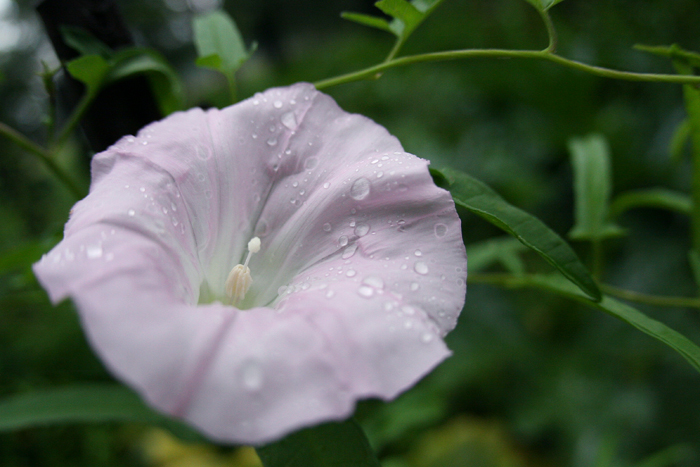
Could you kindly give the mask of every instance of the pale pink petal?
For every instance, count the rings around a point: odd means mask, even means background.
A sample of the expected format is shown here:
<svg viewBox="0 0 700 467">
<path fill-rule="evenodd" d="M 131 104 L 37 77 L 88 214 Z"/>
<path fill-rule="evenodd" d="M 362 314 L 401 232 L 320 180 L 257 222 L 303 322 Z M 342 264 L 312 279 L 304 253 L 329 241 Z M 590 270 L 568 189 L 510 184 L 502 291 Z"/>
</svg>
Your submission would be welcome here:
<svg viewBox="0 0 700 467">
<path fill-rule="evenodd" d="M 411 386 L 449 354 L 441 338 L 454 326 L 464 300 L 466 261 L 459 222 L 450 194 L 434 186 L 424 161 L 403 152 L 399 142 L 371 120 L 343 112 L 332 100 L 306 84 L 272 90 L 225 110 L 181 112 L 143 129 L 136 138 L 128 136 L 94 159 L 91 194 L 75 206 L 62 242 L 34 268 L 55 303 L 69 296 L 75 302 L 90 341 L 111 370 L 160 410 L 187 419 L 217 440 L 257 444 L 270 441 L 305 425 L 348 417 L 358 399 L 370 397 L 389 399 Z M 233 266 L 243 261 L 247 242 L 256 235 L 262 239 L 262 249 L 249 262 L 254 283 L 239 309 L 221 304 L 225 279 Z"/>
</svg>

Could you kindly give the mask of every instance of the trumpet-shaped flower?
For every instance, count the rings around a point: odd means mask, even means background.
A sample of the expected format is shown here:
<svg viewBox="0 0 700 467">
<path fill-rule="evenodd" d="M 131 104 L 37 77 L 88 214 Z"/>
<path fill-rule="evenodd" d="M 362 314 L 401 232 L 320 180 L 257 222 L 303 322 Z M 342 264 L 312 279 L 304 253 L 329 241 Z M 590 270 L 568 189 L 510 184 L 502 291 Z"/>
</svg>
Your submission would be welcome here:
<svg viewBox="0 0 700 467">
<path fill-rule="evenodd" d="M 347 417 L 361 398 L 391 399 L 412 385 L 450 354 L 441 338 L 454 327 L 465 297 L 466 259 L 459 220 L 450 194 L 434 185 L 423 160 L 404 152 L 399 142 L 382 127 L 364 117 L 343 112 L 332 99 L 307 84 L 269 90 L 226 109 L 177 113 L 140 131 L 137 137 L 127 136 L 93 159 L 91 193 L 74 207 L 62 241 L 33 268 L 54 302 L 72 298 L 89 340 L 109 369 L 159 410 L 187 420 L 216 440 L 256 444 L 271 441 L 303 426 Z"/>
</svg>

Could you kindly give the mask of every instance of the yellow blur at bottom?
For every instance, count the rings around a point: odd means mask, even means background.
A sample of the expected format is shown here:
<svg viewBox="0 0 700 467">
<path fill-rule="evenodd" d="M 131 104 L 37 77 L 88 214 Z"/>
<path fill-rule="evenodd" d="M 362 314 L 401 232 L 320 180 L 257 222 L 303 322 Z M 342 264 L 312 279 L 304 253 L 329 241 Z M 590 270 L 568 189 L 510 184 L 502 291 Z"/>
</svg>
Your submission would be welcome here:
<svg viewBox="0 0 700 467">
<path fill-rule="evenodd" d="M 224 450 L 212 445 L 197 443 L 186 443 L 173 436 L 163 429 L 152 429 L 147 432 L 143 438 L 142 449 L 146 465 L 153 467 L 263 467 L 254 449 L 250 447 L 242 447 L 231 450 Z"/>
</svg>

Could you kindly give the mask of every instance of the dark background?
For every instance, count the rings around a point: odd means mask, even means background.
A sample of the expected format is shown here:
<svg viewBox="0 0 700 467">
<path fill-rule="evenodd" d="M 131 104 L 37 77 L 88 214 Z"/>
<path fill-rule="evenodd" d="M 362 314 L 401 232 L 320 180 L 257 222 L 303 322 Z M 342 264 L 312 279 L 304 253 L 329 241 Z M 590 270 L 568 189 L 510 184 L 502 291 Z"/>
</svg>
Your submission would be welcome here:
<svg viewBox="0 0 700 467">
<path fill-rule="evenodd" d="M 614 318 L 540 291 L 511 291 L 484 285 L 470 285 L 460 324 L 447 340 L 455 355 L 413 390 L 392 404 L 363 403 L 357 413 L 386 467 L 473 466 L 626 466 L 651 467 L 700 465 L 700 376 L 676 353 Z M 684 114 L 681 86 L 605 80 L 550 63 L 519 60 L 480 59 L 418 65 L 387 71 L 380 80 L 354 83 L 326 89 L 344 109 L 369 116 L 398 137 L 408 151 L 431 160 L 436 167 L 450 166 L 466 171 L 488 183 L 512 203 L 536 215 L 564 236 L 573 224 L 572 174 L 566 144 L 570 138 L 598 132 L 606 136 L 613 154 L 614 193 L 656 186 L 689 191 L 689 161 L 671 162 L 668 145 Z M 53 308 L 27 268 L 58 239 L 73 200 L 30 155 L 0 137 L 0 392 L 2 396 L 69 383 L 111 380 L 86 345 L 70 303 Z M 341 10 L 379 14 L 370 1 L 253 0 L 224 2 L 227 11 L 234 17 L 247 44 L 257 40 L 260 48 L 238 74 L 239 95 L 244 98 L 268 87 L 324 79 L 380 62 L 392 48 L 392 36 L 340 19 Z M 674 72 L 670 62 L 632 49 L 634 44 L 665 45 L 677 43 L 689 50 L 700 50 L 700 3 L 694 0 L 567 0 L 551 9 L 562 55 L 596 65 L 641 72 Z M 681 215 L 654 210 L 637 210 L 621 219 L 628 236 L 606 242 L 605 282 L 645 293 L 696 296 L 687 261 L 689 221 Z M 132 425 L 46 427 L 0 434 L 0 466 L 128 465 L 180 465 L 153 454 L 162 444 L 149 427 Z M 409 40 L 401 54 L 468 48 L 542 49 L 547 45 L 546 32 L 536 11 L 523 0 L 446 0 Z M 58 63 L 29 2 L 0 0 L 0 120 L 41 143 L 45 140 L 46 94 L 38 77 L 42 60 L 55 67 Z M 173 64 L 186 85 L 188 106 L 224 105 L 226 82 L 217 73 L 195 67 L 190 23 L 194 13 L 221 6 L 216 0 L 121 0 L 118 5 L 138 44 L 158 49 Z M 700 343 L 700 310 L 640 307 L 644 311 Z M 87 185 L 89 152 L 79 134 L 58 159 Z M 242 466 L 251 460 L 230 448 L 205 447 L 194 465 L 206 465 L 202 459 Z M 480 218 L 464 217 L 465 243 L 470 244 L 501 234 Z M 586 244 L 574 244 L 583 258 L 589 258 Z M 547 270 L 535 258 L 527 257 L 533 268 Z M 7 31 L 18 31 L 20 39 L 14 42 Z M 666 449 L 656 463 L 649 457 Z"/>
</svg>

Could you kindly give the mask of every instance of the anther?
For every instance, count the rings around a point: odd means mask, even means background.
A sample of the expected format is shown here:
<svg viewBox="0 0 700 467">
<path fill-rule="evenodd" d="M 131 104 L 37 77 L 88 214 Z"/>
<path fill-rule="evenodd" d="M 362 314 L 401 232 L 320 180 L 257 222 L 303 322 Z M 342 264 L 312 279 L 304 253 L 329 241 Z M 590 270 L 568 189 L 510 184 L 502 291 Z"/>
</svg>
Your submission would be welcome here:
<svg viewBox="0 0 700 467">
<path fill-rule="evenodd" d="M 258 237 L 253 237 L 248 244 L 248 252 L 244 264 L 238 264 L 233 268 L 229 274 L 225 284 L 225 290 L 227 295 L 231 300 L 232 304 L 235 305 L 239 302 L 244 299 L 246 294 L 253 282 L 248 264 L 253 253 L 259 252 L 262 243 Z"/>
</svg>

